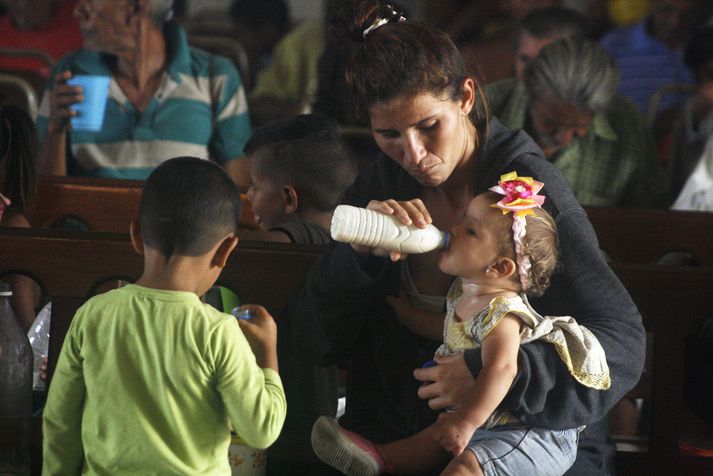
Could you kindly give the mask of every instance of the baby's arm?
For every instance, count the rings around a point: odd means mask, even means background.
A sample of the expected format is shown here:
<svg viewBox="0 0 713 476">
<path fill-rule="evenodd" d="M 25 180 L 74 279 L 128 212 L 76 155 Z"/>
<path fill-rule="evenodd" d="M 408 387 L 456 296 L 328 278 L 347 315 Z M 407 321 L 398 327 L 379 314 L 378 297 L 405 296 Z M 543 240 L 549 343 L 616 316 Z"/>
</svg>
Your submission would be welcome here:
<svg viewBox="0 0 713 476">
<path fill-rule="evenodd" d="M 390 296 L 386 296 L 385 301 L 391 307 L 399 321 L 411 331 L 423 337 L 440 342 L 443 338 L 443 329 L 445 313 L 436 313 L 416 308 L 410 302 L 407 295 L 402 292 L 398 297 Z"/>
<path fill-rule="evenodd" d="M 472 389 L 467 393 L 461 406 L 454 412 L 444 412 L 439 417 L 433 437 L 446 450 L 458 455 L 463 451 L 477 428 L 483 425 L 505 397 L 517 373 L 517 359 L 520 342 L 520 329 L 522 321 L 509 313 L 499 322 L 485 338 L 481 350 L 483 367 L 476 380 Z"/>
</svg>

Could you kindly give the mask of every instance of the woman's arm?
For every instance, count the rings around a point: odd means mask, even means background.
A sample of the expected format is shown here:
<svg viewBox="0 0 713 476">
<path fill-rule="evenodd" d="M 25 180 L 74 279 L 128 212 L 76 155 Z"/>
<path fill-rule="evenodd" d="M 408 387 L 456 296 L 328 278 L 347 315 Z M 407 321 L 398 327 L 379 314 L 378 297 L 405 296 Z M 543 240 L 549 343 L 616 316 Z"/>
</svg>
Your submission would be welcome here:
<svg viewBox="0 0 713 476">
<path fill-rule="evenodd" d="M 638 382 L 642 371 L 645 353 L 645 335 L 641 317 L 629 295 L 603 259 L 592 228 L 583 210 L 577 209 L 560 215 L 557 220 L 560 236 L 561 258 L 563 272 L 556 276 L 551 287 L 543 297 L 531 302 L 541 314 L 558 315 L 572 315 L 595 335 L 604 349 L 612 378 L 611 388 L 606 391 L 590 389 L 578 383 L 572 378 L 551 344 L 537 341 L 521 346 L 518 355 L 518 373 L 501 407 L 516 413 L 529 425 L 559 428 L 571 428 L 601 420 L 619 399 Z M 419 389 L 419 397 L 428 399 L 431 408 L 444 408 L 458 403 L 481 370 L 483 363 L 478 352 L 467 351 L 463 357 L 438 358 L 439 365 L 428 369 L 417 369 L 414 374 L 418 380 L 431 383 Z"/>
<path fill-rule="evenodd" d="M 391 308 L 399 321 L 410 330 L 416 334 L 435 341 L 441 341 L 443 338 L 443 329 L 445 317 L 445 313 L 439 313 L 431 312 L 414 307 L 406 294 L 402 292 L 398 297 L 392 296 L 386 296 L 385 301 Z"/>
</svg>

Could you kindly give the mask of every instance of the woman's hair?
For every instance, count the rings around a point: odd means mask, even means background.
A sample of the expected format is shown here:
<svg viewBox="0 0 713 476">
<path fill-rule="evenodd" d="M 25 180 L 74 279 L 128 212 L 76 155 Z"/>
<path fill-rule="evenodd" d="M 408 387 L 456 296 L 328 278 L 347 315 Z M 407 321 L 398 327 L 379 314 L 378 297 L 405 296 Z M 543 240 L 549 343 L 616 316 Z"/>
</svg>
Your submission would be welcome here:
<svg viewBox="0 0 713 476">
<path fill-rule="evenodd" d="M 4 158 L 4 184 L 2 192 L 12 201 L 12 208 L 20 212 L 24 212 L 34 199 L 36 186 L 35 161 L 39 148 L 39 141 L 36 127 L 30 116 L 22 109 L 16 106 L 0 106 L 0 158 Z"/>
<path fill-rule="evenodd" d="M 447 34 L 426 23 L 404 21 L 403 16 L 389 5 L 384 5 L 378 0 L 345 0 L 335 15 L 332 26 L 332 32 L 339 37 L 353 39 L 361 44 L 346 67 L 346 81 L 356 97 L 360 114 L 374 104 L 391 100 L 399 96 L 429 93 L 439 98 L 445 94 L 453 101 L 462 98 L 462 86 L 465 79 L 469 77 L 459 50 Z M 484 103 L 477 100 L 473 118 L 478 122 L 486 119 Z M 381 20 L 389 23 L 371 29 L 365 36 L 365 31 Z M 478 85 L 478 93 L 483 97 Z"/>
<path fill-rule="evenodd" d="M 553 98 L 592 112 L 600 112 L 606 107 L 617 92 L 620 74 L 612 59 L 600 45 L 590 40 L 571 38 L 565 38 L 546 45 L 524 70 L 523 78 L 529 98 L 533 100 L 549 96 Z"/>
<path fill-rule="evenodd" d="M 534 215 L 526 215 L 526 231 L 523 244 L 525 253 L 529 258 L 531 266 L 527 279 L 529 286 L 523 291 L 529 296 L 541 296 L 550 285 L 551 278 L 556 269 L 559 255 L 558 236 L 554 219 L 543 209 L 538 207 L 533 209 Z M 513 213 L 503 214 L 497 209 L 499 219 L 494 231 L 496 239 L 500 244 L 498 254 L 516 260 L 513 232 Z M 486 192 L 494 204 L 501 199 L 502 195 L 492 192 Z M 520 283 L 519 274 L 512 277 L 518 284 Z"/>
</svg>

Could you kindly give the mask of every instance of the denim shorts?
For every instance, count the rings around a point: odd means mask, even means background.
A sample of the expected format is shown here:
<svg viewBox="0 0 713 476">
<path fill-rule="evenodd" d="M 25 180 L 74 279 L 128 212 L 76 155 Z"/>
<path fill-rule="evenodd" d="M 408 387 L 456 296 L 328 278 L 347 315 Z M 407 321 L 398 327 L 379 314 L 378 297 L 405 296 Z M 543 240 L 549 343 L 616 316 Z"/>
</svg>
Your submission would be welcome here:
<svg viewBox="0 0 713 476">
<path fill-rule="evenodd" d="M 552 476 L 564 474 L 573 464 L 576 457 L 579 435 L 584 427 L 561 430 L 555 430 L 522 426 L 521 424 L 499 426 L 488 430 L 478 429 L 474 434 L 468 446 L 478 459 L 485 476 L 519 475 L 538 476 Z"/>
</svg>

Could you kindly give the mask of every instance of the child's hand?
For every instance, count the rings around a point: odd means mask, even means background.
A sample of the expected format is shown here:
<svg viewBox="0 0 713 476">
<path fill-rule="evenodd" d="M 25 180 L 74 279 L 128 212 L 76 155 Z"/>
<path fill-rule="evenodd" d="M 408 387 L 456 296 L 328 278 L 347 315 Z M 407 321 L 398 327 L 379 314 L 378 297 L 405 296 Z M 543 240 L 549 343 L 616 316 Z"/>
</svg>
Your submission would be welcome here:
<svg viewBox="0 0 713 476">
<path fill-rule="evenodd" d="M 277 358 L 276 354 L 277 338 L 277 327 L 275 321 L 263 306 L 250 304 L 242 305 L 240 309 L 249 309 L 252 313 L 254 317 L 247 319 L 236 320 L 250 345 L 252 350 L 255 355 L 259 366 L 277 369 Z"/>
<path fill-rule="evenodd" d="M 456 412 L 444 412 L 439 415 L 438 420 L 435 424 L 434 436 L 433 437 L 441 446 L 445 450 L 456 456 L 460 455 L 468 445 L 477 427 L 466 420 Z"/>
</svg>

